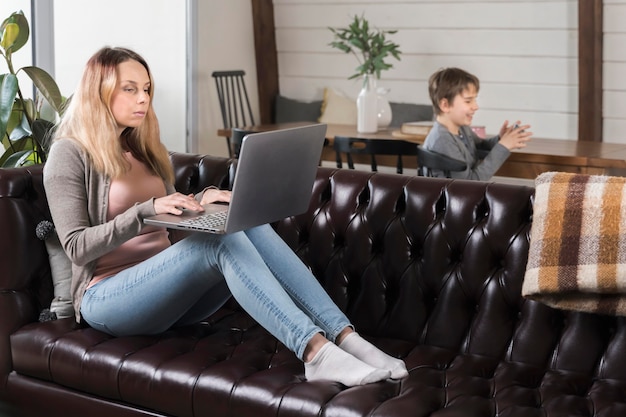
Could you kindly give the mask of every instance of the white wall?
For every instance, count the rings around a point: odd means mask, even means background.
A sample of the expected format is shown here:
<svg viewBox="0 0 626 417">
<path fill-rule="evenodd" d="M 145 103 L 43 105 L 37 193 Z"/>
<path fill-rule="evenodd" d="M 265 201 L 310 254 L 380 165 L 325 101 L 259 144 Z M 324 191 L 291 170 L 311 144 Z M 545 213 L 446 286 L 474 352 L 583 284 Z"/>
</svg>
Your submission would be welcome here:
<svg viewBox="0 0 626 417">
<path fill-rule="evenodd" d="M 67 96 L 71 95 L 80 79 L 85 64 L 91 55 L 104 46 L 122 46 L 135 50 L 147 60 L 155 80 L 154 107 L 160 122 L 162 140 L 170 150 L 185 151 L 186 125 L 186 11 L 183 1 L 153 0 L 109 0 L 102 2 L 75 0 L 54 0 L 54 10 L 56 79 L 62 93 Z"/>
<path fill-rule="evenodd" d="M 365 16 L 373 26 L 383 29 L 397 29 L 398 33 L 389 37 L 399 44 L 402 52 L 401 61 L 391 60 L 395 68 L 383 73 L 378 85 L 390 88 L 388 98 L 392 101 L 430 104 L 427 91 L 427 78 L 440 67 L 457 66 L 476 74 L 481 81 L 479 100 L 480 109 L 473 120 L 475 124 L 487 126 L 487 132 L 497 132 L 504 119 L 518 119 L 532 124 L 536 137 L 577 139 L 577 2 L 572 0 L 480 1 L 461 0 L 455 1 L 425 0 L 408 2 L 391 0 L 367 1 L 352 0 L 340 2 L 330 1 L 274 0 L 281 93 L 289 97 L 307 99 L 321 98 L 324 86 L 331 86 L 353 97 L 359 93 L 359 81 L 347 81 L 357 64 L 356 58 L 327 46 L 333 39 L 328 27 L 346 27 L 355 14 Z"/>
<path fill-rule="evenodd" d="M 329 47 L 332 36 L 327 27 L 345 26 L 354 14 L 363 14 L 378 28 L 400 30 L 393 38 L 400 45 L 403 53 L 401 62 L 393 61 L 395 68 L 384 73 L 380 85 L 390 88 L 389 98 L 393 101 L 428 103 L 426 78 L 439 67 L 457 65 L 474 72 L 481 80 L 480 106 L 474 122 L 494 132 L 504 118 L 518 118 L 530 122 L 537 137 L 576 139 L 577 135 L 578 111 L 577 48 L 577 0 L 515 0 L 484 1 L 396 0 L 347 0 L 340 2 L 328 0 L 274 0 L 281 94 L 306 99 L 321 98 L 324 86 L 334 87 L 356 97 L 360 84 L 346 80 L 356 65 L 355 59 Z M 69 95 L 75 86 L 87 58 L 104 44 L 129 46 L 146 57 L 154 73 L 157 88 L 155 106 L 161 122 L 163 141 L 173 150 L 185 150 L 187 131 L 186 88 L 186 12 L 183 0 L 84 1 L 80 0 L 54 0 L 55 47 L 56 77 L 64 94 Z M 254 111 L 258 116 L 258 106 L 250 0 L 191 0 L 197 8 L 197 53 L 191 81 L 196 86 L 198 122 L 189 133 L 194 145 L 188 151 L 226 155 L 225 141 L 215 134 L 221 123 L 214 83 L 210 75 L 213 70 L 244 69 Z M 604 0 L 604 142 L 626 142 L 626 83 L 623 76 L 626 72 L 626 0 Z M 29 16 L 30 0 L 1 0 L 0 7 L 2 19 L 20 8 Z M 30 64 L 30 55 L 21 51 L 15 57 L 21 66 Z M 0 71 L 5 72 L 4 62 L 0 62 Z"/>
<path fill-rule="evenodd" d="M 251 0 L 203 0 L 197 2 L 198 14 L 198 41 L 197 68 L 194 72 L 193 81 L 197 87 L 198 101 L 198 130 L 192 134 L 197 140 L 196 152 L 227 156 L 228 152 L 225 139 L 216 135 L 217 129 L 223 127 L 214 80 L 211 76 L 213 71 L 224 70 L 244 70 L 246 74 L 245 79 L 255 119 L 259 121 L 258 99 Z"/>
<path fill-rule="evenodd" d="M 103 2 L 76 0 L 55 0 L 56 56 L 56 76 L 63 93 L 70 92 L 78 81 L 84 64 L 90 55 L 103 45 L 125 46 L 135 50 L 146 58 L 154 75 L 156 87 L 154 106 L 160 121 L 162 140 L 170 150 L 195 152 L 226 156 L 228 152 L 225 139 L 216 135 L 217 129 L 221 127 L 221 120 L 215 85 L 210 73 L 216 70 L 235 69 L 245 69 L 254 111 L 258 115 L 253 32 L 250 0 L 226 0 L 194 1 L 196 10 L 197 48 L 195 59 L 197 67 L 192 68 L 190 82 L 196 97 L 197 123 L 188 127 L 194 131 L 187 132 L 187 66 L 189 57 L 186 50 L 188 24 L 185 0 L 110 0 Z M 189 133 L 191 146 L 187 147 L 186 138 Z"/>
</svg>

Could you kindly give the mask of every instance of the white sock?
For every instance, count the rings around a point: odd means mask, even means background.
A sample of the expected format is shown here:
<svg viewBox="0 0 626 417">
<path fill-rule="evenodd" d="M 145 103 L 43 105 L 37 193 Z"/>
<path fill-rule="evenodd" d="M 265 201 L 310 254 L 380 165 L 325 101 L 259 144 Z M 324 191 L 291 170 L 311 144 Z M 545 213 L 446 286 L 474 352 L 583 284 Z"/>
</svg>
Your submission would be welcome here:
<svg viewBox="0 0 626 417">
<path fill-rule="evenodd" d="M 330 380 L 338 382 L 348 386 L 362 385 L 383 380 L 389 378 L 391 372 L 384 370 L 375 368 L 363 362 L 339 348 L 331 342 L 324 344 L 311 361 L 304 363 L 306 380 Z"/>
<path fill-rule="evenodd" d="M 352 332 L 344 338 L 339 347 L 362 361 L 376 368 L 390 370 L 392 379 L 399 379 L 408 376 L 408 372 L 405 363 L 400 359 L 395 358 L 385 353 L 369 342 L 361 337 L 357 332 Z"/>
</svg>

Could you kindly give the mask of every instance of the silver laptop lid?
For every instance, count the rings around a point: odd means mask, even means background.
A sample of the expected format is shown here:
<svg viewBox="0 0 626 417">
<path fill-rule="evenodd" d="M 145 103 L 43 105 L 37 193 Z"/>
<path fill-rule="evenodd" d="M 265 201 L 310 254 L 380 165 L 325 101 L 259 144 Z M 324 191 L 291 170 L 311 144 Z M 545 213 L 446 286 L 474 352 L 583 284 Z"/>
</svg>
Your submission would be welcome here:
<svg viewBox="0 0 626 417">
<path fill-rule="evenodd" d="M 308 209 L 312 190 L 324 143 L 327 125 L 317 124 L 300 127 L 250 134 L 244 137 L 236 170 L 228 216 L 225 228 L 227 233 L 246 229 L 262 224 L 273 222 L 289 216 L 301 214 Z"/>
</svg>

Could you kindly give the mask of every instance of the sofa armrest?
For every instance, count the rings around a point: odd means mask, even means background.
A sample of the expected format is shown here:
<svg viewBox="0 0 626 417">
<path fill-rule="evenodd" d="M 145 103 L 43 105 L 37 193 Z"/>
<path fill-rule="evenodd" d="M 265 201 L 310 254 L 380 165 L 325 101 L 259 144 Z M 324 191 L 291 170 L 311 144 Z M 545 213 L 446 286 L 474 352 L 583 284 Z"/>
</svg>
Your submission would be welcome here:
<svg viewBox="0 0 626 417">
<path fill-rule="evenodd" d="M 44 243 L 36 237 L 35 231 L 36 225 L 42 220 L 50 218 L 42 182 L 42 166 L 34 166 L 25 168 L 0 169 L 0 229 L 2 233 L 0 240 L 0 251 L 3 260 L 0 269 L 0 350 L 0 386 L 5 384 L 7 375 L 12 368 L 9 341 L 9 335 L 25 324 L 37 320 L 39 313 L 43 307 L 49 305 L 53 295 L 53 291 L 48 258 Z"/>
</svg>

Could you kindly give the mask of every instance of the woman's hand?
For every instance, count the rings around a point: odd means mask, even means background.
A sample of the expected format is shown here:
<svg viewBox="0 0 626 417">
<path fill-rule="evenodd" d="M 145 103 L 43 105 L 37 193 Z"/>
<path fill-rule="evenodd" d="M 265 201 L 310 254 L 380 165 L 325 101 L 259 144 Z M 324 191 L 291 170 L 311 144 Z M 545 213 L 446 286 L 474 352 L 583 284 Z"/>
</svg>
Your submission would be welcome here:
<svg viewBox="0 0 626 417">
<path fill-rule="evenodd" d="M 154 206 L 156 214 L 161 214 L 168 213 L 176 215 L 181 215 L 184 209 L 200 212 L 204 210 L 201 204 L 194 198 L 193 194 L 186 195 L 179 193 L 175 193 L 154 200 Z"/>
<path fill-rule="evenodd" d="M 500 143 L 509 150 L 518 149 L 526 147 L 527 143 L 531 139 L 532 133 L 527 130 L 532 126 L 527 124 L 522 126 L 520 120 L 512 126 L 508 127 L 508 121 L 505 121 L 500 131 Z"/>
<path fill-rule="evenodd" d="M 221 190 L 213 188 L 209 188 L 205 190 L 201 203 L 203 205 L 212 203 L 216 202 L 220 202 L 229 203 L 231 196 L 231 192 L 226 190 Z"/>
</svg>

